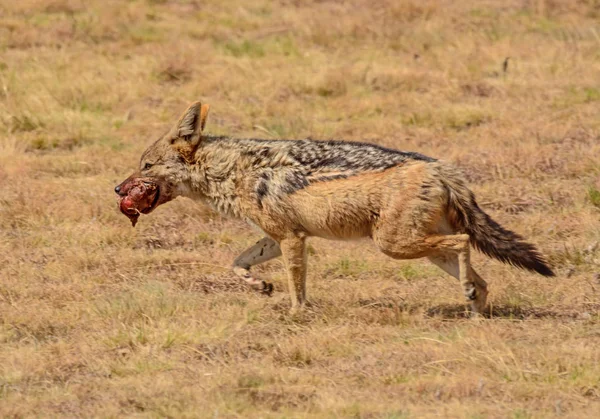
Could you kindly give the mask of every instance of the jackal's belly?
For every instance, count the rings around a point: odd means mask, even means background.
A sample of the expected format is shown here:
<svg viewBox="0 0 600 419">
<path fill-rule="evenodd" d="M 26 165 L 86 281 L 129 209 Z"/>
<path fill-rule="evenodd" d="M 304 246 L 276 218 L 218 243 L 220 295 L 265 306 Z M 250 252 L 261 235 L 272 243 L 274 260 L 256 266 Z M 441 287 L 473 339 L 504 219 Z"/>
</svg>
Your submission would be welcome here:
<svg viewBox="0 0 600 419">
<path fill-rule="evenodd" d="M 347 218 L 341 220 L 338 215 L 336 220 L 336 214 L 332 214 L 322 219 L 312 216 L 305 217 L 302 221 L 302 226 L 309 236 L 317 237 L 334 240 L 348 240 L 357 239 L 370 236 L 371 232 L 371 222 L 360 220 L 351 220 Z"/>
<path fill-rule="evenodd" d="M 308 235 L 331 239 L 352 239 L 370 236 L 374 222 L 378 219 L 381 205 L 381 197 L 387 188 L 380 183 L 376 188 L 377 182 L 370 176 L 362 175 L 352 179 L 345 179 L 314 184 L 290 196 L 290 203 L 297 218 L 296 222 Z"/>
</svg>

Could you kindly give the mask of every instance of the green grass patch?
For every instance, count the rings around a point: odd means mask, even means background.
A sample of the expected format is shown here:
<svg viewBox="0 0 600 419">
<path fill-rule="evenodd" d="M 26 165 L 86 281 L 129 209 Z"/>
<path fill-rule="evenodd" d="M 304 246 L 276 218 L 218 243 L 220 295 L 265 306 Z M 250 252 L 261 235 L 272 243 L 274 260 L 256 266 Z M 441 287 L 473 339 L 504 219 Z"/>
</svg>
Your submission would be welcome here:
<svg viewBox="0 0 600 419">
<path fill-rule="evenodd" d="M 135 26 L 129 30 L 129 37 L 135 44 L 139 44 L 159 42 L 164 39 L 162 32 L 157 28 L 153 26 L 146 24 Z"/>
<path fill-rule="evenodd" d="M 444 125 L 454 130 L 459 131 L 479 126 L 487 122 L 491 118 L 479 110 L 473 109 L 465 109 L 453 112 L 447 115 L 443 119 Z"/>
<path fill-rule="evenodd" d="M 591 204 L 597 208 L 600 208 L 600 190 L 599 190 L 594 186 L 589 186 L 587 192 L 587 198 Z"/>
<path fill-rule="evenodd" d="M 27 114 L 23 114 L 19 115 L 15 115 L 9 116 L 5 124 L 10 132 L 29 132 L 37 130 L 44 127 L 46 125 L 40 119 L 33 115 Z"/>
<path fill-rule="evenodd" d="M 226 53 L 235 57 L 240 57 L 261 58 L 265 56 L 265 50 L 264 46 L 260 43 L 255 41 L 248 40 L 244 40 L 239 42 L 232 41 L 230 42 L 226 42 L 223 47 Z"/>
<path fill-rule="evenodd" d="M 268 55 L 289 56 L 299 56 L 300 54 L 293 37 L 289 36 L 277 36 L 260 40 L 253 40 L 247 39 L 239 41 L 227 41 L 222 44 L 222 48 L 226 54 L 239 58 L 243 57 L 256 58 L 262 58 Z"/>
<path fill-rule="evenodd" d="M 429 112 L 426 111 L 422 112 L 411 112 L 401 117 L 401 121 L 403 125 L 411 126 L 424 127 L 430 127 L 434 125 L 434 120 L 432 114 Z"/>
<path fill-rule="evenodd" d="M 409 281 L 417 278 L 423 275 L 423 273 L 412 265 L 411 264 L 407 264 L 399 267 L 398 272 L 399 277 L 403 279 L 404 280 Z"/>
<path fill-rule="evenodd" d="M 570 86 L 565 92 L 554 100 L 553 107 L 561 109 L 577 105 L 590 103 L 600 101 L 600 88 L 594 87 L 584 87 L 582 88 L 574 86 Z"/>
</svg>

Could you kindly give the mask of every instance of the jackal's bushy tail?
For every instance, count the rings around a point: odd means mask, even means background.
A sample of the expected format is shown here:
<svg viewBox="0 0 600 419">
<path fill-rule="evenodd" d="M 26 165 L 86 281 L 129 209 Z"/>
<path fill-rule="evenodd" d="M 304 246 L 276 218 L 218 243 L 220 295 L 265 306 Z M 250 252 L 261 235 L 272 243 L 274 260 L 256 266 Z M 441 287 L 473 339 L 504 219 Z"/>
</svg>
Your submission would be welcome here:
<svg viewBox="0 0 600 419">
<path fill-rule="evenodd" d="M 545 276 L 551 276 L 555 275 L 542 255 L 533 244 L 527 243 L 522 236 L 502 227 L 481 209 L 478 205 L 473 194 L 463 182 L 460 175 L 451 168 L 445 167 L 441 170 L 442 182 L 448 190 L 449 220 L 452 225 L 463 233 L 469 234 L 471 244 L 477 249 L 486 255 L 517 267 L 533 271 Z"/>
</svg>

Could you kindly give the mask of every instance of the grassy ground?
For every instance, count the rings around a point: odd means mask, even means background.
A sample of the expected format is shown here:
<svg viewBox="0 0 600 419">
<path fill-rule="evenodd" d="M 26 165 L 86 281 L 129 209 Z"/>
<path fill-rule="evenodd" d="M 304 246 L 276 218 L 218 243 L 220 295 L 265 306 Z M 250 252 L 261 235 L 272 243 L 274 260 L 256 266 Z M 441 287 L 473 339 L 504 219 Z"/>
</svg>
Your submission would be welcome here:
<svg viewBox="0 0 600 419">
<path fill-rule="evenodd" d="M 597 0 L 313 1 L 24 0 L 0 3 L 0 416 L 281 417 L 598 417 L 600 411 L 600 4 Z M 276 284 L 276 294 L 268 299 L 247 291 L 226 268 L 235 256 L 259 237 L 242 222 L 223 219 L 197 203 L 181 199 L 163 206 L 133 229 L 117 209 L 112 188 L 133 170 L 143 149 L 163 132 L 189 102 L 199 99 L 212 105 L 208 131 L 243 136 L 363 140 L 443 158 L 462 166 L 483 207 L 503 224 L 525 235 L 548 255 L 559 276 L 546 279 L 476 256 L 474 263 L 490 284 L 493 319 L 481 321 L 466 320 L 459 284 L 425 261 L 395 262 L 381 255 L 367 242 L 341 244 L 313 239 L 310 250 L 309 292 L 315 307 L 292 318 L 289 314 L 280 260 L 257 269 Z"/>
</svg>

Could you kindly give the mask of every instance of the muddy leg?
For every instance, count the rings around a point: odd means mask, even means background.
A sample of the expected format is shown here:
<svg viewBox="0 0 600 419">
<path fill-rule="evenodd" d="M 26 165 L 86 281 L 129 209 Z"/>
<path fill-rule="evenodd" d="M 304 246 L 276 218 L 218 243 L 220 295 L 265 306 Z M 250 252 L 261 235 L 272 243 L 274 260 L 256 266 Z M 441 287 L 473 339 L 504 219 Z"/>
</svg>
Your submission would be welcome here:
<svg viewBox="0 0 600 419">
<path fill-rule="evenodd" d="M 265 237 L 239 255 L 235 260 L 232 268 L 234 273 L 252 287 L 257 290 L 267 295 L 271 295 L 273 288 L 273 284 L 254 278 L 250 273 L 250 268 L 255 265 L 262 263 L 280 256 L 282 254 L 278 243 L 269 237 Z"/>
</svg>

